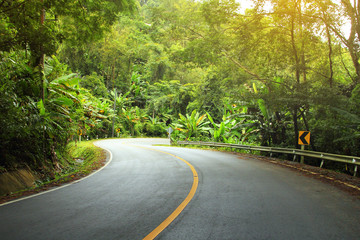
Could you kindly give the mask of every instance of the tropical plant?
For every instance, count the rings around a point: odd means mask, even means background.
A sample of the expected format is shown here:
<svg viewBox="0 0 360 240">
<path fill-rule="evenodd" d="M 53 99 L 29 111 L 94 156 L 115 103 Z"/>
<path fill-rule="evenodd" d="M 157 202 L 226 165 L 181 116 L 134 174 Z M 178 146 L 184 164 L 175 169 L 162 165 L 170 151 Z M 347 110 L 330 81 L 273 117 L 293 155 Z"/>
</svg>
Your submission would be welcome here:
<svg viewBox="0 0 360 240">
<path fill-rule="evenodd" d="M 145 111 L 136 106 L 127 109 L 123 108 L 120 117 L 120 121 L 124 129 L 128 130 L 131 136 L 140 136 L 143 130 L 143 126 L 148 117 Z"/>
<path fill-rule="evenodd" d="M 182 132 L 182 133 L 185 138 L 185 140 L 198 139 L 204 137 L 208 137 L 208 133 L 211 128 L 209 127 L 208 126 L 210 122 L 206 120 L 206 114 L 204 114 L 200 116 L 200 113 L 195 110 L 193 110 L 191 114 L 192 115 L 187 114 L 184 116 L 180 112 L 178 122 L 173 124 L 175 130 Z"/>
<path fill-rule="evenodd" d="M 144 126 L 143 132 L 146 136 L 161 137 L 165 137 L 166 135 L 166 131 L 167 125 L 166 127 L 166 122 L 161 121 L 161 119 L 155 116 L 154 118 L 149 116 L 147 121 L 145 121 Z"/>
<path fill-rule="evenodd" d="M 239 138 L 240 140 L 241 135 L 235 127 L 237 123 L 236 119 L 232 118 L 230 114 L 230 112 L 226 112 L 222 119 L 222 120 L 219 124 L 215 123 L 213 119 L 210 115 L 211 114 L 207 113 L 208 118 L 213 126 L 213 129 L 210 130 L 210 133 L 213 137 L 214 141 L 218 142 L 233 143 L 239 143 Z"/>
</svg>

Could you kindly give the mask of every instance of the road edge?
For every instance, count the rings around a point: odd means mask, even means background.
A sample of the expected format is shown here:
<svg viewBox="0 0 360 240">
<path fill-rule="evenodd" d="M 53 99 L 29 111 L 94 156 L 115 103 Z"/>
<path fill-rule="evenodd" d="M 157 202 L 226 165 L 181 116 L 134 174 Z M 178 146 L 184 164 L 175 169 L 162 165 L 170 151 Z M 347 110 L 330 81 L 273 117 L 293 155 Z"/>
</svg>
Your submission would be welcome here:
<svg viewBox="0 0 360 240">
<path fill-rule="evenodd" d="M 100 168 L 95 171 L 84 177 L 74 181 L 61 186 L 57 187 L 37 193 L 27 196 L 23 197 L 0 204 L 0 207 L 18 202 L 28 199 L 32 198 L 48 193 L 59 190 L 63 188 L 67 187 L 71 185 L 82 181 L 90 177 L 104 169 L 107 166 L 111 163 L 113 156 L 111 151 L 110 150 L 95 144 L 100 141 L 95 141 L 97 142 L 92 143 L 96 146 L 108 152 L 109 156 L 105 164 Z"/>
</svg>

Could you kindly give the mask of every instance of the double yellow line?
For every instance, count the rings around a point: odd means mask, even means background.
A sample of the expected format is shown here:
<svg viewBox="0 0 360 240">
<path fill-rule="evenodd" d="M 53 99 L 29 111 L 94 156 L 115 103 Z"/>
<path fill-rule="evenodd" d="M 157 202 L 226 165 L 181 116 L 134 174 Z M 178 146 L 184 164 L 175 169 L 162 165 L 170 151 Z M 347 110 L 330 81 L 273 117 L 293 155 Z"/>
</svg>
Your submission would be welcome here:
<svg viewBox="0 0 360 240">
<path fill-rule="evenodd" d="M 145 240 L 151 240 L 158 236 L 176 217 L 180 214 L 189 203 L 191 201 L 195 194 L 198 186 L 198 175 L 195 169 L 190 163 L 183 159 L 177 156 L 170 153 L 154 149 L 144 147 L 140 147 L 146 149 L 163 153 L 174 157 L 182 161 L 187 164 L 190 168 L 193 174 L 193 183 L 191 188 L 190 191 L 187 196 L 181 204 L 157 227 L 144 238 L 142 239 Z M 135 147 L 139 147 L 141 146 L 137 146 Z"/>
</svg>

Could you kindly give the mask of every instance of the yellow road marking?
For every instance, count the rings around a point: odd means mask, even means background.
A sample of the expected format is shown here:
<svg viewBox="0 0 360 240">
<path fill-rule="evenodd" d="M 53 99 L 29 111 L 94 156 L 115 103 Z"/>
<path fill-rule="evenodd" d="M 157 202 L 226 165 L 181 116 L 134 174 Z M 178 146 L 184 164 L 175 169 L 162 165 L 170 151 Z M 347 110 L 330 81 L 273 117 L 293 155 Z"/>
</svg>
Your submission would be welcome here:
<svg viewBox="0 0 360 240">
<path fill-rule="evenodd" d="M 193 174 L 193 183 L 189 193 L 182 203 L 171 213 L 171 215 L 166 218 L 162 223 L 146 236 L 143 240 L 152 240 L 160 234 L 184 209 L 192 199 L 194 196 L 196 192 L 198 185 L 198 175 L 195 169 L 190 163 L 183 159 L 177 156 L 170 153 L 158 150 L 140 146 L 136 146 L 132 145 L 132 146 L 146 149 L 163 153 L 174 157 L 182 161 L 187 164 L 190 168 Z"/>
</svg>

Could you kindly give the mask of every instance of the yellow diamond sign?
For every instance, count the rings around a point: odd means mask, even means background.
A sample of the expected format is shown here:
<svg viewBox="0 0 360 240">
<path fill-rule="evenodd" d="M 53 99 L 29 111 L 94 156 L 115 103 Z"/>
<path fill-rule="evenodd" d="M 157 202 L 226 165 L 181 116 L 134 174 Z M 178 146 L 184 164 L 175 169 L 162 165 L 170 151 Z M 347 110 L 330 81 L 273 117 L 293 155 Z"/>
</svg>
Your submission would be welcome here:
<svg viewBox="0 0 360 240">
<path fill-rule="evenodd" d="M 310 143 L 310 131 L 299 131 L 298 144 L 301 145 L 309 145 Z"/>
</svg>

